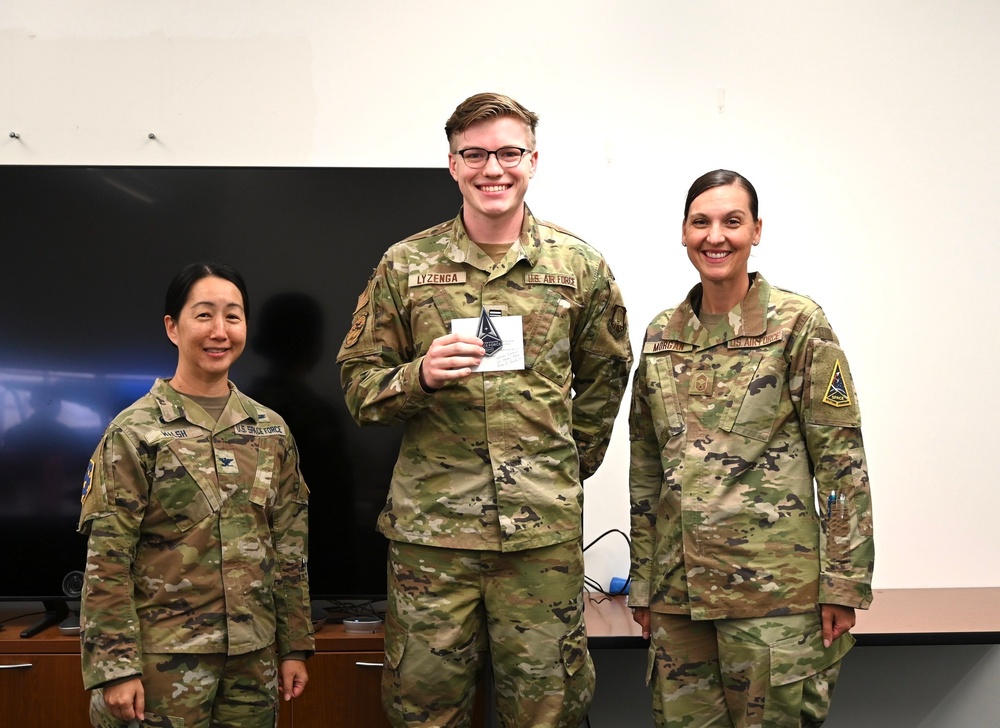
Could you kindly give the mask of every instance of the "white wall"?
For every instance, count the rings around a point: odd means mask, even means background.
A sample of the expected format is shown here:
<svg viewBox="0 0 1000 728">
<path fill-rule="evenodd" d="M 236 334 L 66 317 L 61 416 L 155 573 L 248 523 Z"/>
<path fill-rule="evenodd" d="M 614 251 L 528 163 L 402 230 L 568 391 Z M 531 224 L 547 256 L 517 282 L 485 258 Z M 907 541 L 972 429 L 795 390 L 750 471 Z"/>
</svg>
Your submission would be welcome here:
<svg viewBox="0 0 1000 728">
<path fill-rule="evenodd" d="M 75 163 L 188 165 L 445 166 L 444 121 L 460 99 L 484 89 L 508 92 L 539 113 L 540 169 L 528 198 L 534 212 L 582 234 L 608 256 L 626 295 L 637 349 L 645 323 L 661 309 L 678 301 L 696 279 L 678 243 L 685 188 L 700 173 L 724 165 L 746 174 L 760 191 L 764 238 L 752 263 L 775 284 L 811 295 L 824 306 L 850 357 L 862 404 L 874 494 L 878 558 L 875 587 L 1000 586 L 995 521 L 1000 495 L 991 478 L 1000 392 L 988 367 L 1000 359 L 999 337 L 988 327 L 1000 254 L 992 225 L 1000 183 L 1000 83 L 1000 5 L 990 0 L 901 0 L 825 2 L 776 0 L 510 1 L 498 4 L 436 0 L 278 3 L 261 0 L 3 0 L 0 11 L 0 163 Z M 587 486 L 586 541 L 611 528 L 627 529 L 627 435 L 622 417 L 605 466 Z M 588 552 L 588 573 L 602 582 L 627 571 L 627 550 L 621 537 L 609 537 Z"/>
</svg>

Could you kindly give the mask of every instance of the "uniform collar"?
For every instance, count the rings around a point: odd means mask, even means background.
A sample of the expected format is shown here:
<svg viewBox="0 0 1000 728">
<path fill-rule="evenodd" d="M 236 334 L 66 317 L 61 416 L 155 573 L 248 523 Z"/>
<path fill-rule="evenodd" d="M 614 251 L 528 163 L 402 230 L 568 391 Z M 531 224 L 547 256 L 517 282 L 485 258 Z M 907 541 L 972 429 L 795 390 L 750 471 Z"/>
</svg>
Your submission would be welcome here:
<svg viewBox="0 0 1000 728">
<path fill-rule="evenodd" d="M 209 430 L 225 429 L 246 420 L 257 422 L 262 412 L 253 401 L 241 393 L 230 380 L 226 382 L 230 392 L 230 398 L 217 423 L 213 422 L 203 409 L 172 388 L 165 379 L 157 379 L 151 390 L 159 408 L 161 417 L 164 423 L 182 419 Z"/>
<path fill-rule="evenodd" d="M 751 285 L 744 299 L 725 316 L 719 325 L 709 329 L 701 322 L 696 313 L 700 305 L 702 296 L 702 287 L 700 283 L 693 287 L 684 302 L 676 308 L 670 317 L 663 333 L 663 339 L 678 341 L 701 347 L 715 345 L 738 337 L 763 335 L 767 329 L 767 311 L 771 287 L 759 273 L 750 273 Z"/>
<path fill-rule="evenodd" d="M 451 245 L 446 254 L 452 261 L 459 263 L 467 263 L 483 270 L 491 270 L 494 265 L 494 261 L 472 242 L 465 228 L 460 210 L 452 225 Z M 518 240 L 520 244 L 519 259 L 527 260 L 531 267 L 535 265 L 540 255 L 541 239 L 537 222 L 529 208 L 525 204 L 521 230 Z"/>
</svg>

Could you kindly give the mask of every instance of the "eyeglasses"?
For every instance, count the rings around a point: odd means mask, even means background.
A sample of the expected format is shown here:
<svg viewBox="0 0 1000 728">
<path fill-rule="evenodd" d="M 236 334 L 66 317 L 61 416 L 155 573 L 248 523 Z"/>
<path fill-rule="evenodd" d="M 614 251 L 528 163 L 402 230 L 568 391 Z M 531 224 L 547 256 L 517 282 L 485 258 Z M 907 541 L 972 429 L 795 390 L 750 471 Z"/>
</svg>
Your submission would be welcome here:
<svg viewBox="0 0 1000 728">
<path fill-rule="evenodd" d="M 524 155 L 532 152 L 532 150 L 510 146 L 506 146 L 495 150 L 489 150 L 481 148 L 469 148 L 458 150 L 455 154 L 461 156 L 467 166 L 471 168 L 480 168 L 486 165 L 490 155 L 494 155 L 501 166 L 508 168 L 516 167 L 522 160 Z"/>
</svg>

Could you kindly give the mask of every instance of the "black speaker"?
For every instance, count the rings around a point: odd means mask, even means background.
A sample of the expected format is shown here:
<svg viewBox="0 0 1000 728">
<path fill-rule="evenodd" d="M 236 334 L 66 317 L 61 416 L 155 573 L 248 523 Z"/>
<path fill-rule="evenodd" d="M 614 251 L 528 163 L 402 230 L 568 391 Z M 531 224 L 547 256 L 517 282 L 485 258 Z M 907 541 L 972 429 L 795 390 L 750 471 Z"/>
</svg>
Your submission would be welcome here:
<svg viewBox="0 0 1000 728">
<path fill-rule="evenodd" d="M 64 594 L 72 599 L 78 599 L 82 592 L 84 576 L 83 572 L 79 571 L 70 571 L 64 577 L 62 583 L 62 589 Z"/>
</svg>

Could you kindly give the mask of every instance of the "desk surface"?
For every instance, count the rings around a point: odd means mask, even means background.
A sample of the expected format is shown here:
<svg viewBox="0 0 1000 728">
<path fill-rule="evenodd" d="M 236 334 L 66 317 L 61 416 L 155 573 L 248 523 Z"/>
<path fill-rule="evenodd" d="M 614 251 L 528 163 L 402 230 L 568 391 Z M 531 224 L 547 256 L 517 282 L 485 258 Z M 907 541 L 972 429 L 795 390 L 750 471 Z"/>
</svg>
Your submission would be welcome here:
<svg viewBox="0 0 1000 728">
<path fill-rule="evenodd" d="M 919 645 L 1000 644 L 1000 587 L 981 588 L 913 589 L 877 590 L 870 610 L 857 610 L 858 621 L 853 631 L 860 645 Z M 595 648 L 633 648 L 646 646 L 624 597 L 606 598 L 599 594 L 591 594 L 587 600 L 585 615 L 590 647 Z M 19 631 L 39 618 L 25 615 L 10 621 L 0 633 L 0 654 L 15 652 L 56 653 L 67 652 L 67 641 L 80 639 L 61 635 L 56 627 L 50 627 L 37 636 L 24 640 L 19 638 Z M 382 632 L 368 635 L 345 635 L 342 625 L 326 624 L 317 632 L 317 647 L 321 649 L 382 650 Z M 18 614 L 17 606 L 0 604 L 0 616 Z"/>
<path fill-rule="evenodd" d="M 980 588 L 906 589 L 876 589 L 870 610 L 857 610 L 857 624 L 852 631 L 861 645 L 996 644 L 1000 644 L 1000 587 Z M 593 593 L 588 600 L 585 614 L 590 646 L 596 648 L 638 647 L 645 645 L 638 626 L 632 619 L 624 597 L 606 598 Z"/>
</svg>

